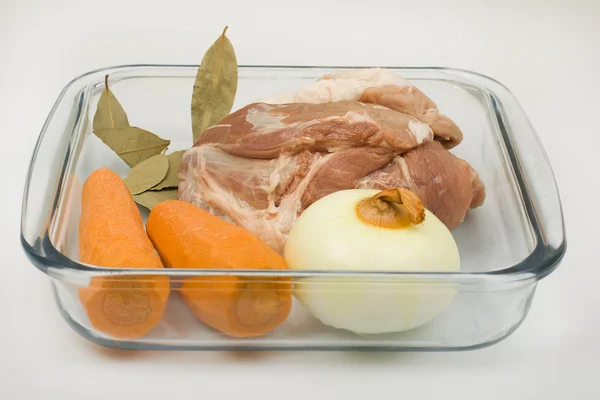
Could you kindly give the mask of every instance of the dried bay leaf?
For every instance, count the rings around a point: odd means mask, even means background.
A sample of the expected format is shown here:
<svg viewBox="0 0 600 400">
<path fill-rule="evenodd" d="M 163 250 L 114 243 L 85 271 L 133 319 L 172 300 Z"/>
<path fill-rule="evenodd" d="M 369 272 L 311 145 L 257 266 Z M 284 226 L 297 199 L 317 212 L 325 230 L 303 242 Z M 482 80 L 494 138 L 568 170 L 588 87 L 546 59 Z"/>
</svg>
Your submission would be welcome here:
<svg viewBox="0 0 600 400">
<path fill-rule="evenodd" d="M 125 183 L 132 195 L 136 195 L 146 191 L 161 182 L 165 177 L 169 169 L 169 160 L 166 155 L 160 154 L 149 158 L 135 165 L 130 171 L 128 175 L 124 180 Z"/>
<path fill-rule="evenodd" d="M 130 126 L 129 123 L 128 118 L 123 108 L 112 92 L 110 90 L 108 84 L 108 74 L 105 77 L 105 88 L 102 93 L 97 105 L 97 110 L 94 116 L 93 123 L 93 129 L 95 132 L 106 129 L 119 128 L 125 128 Z"/>
<path fill-rule="evenodd" d="M 179 185 L 179 179 L 178 174 L 182 157 L 185 152 L 184 150 L 180 151 L 176 151 L 166 156 L 168 158 L 169 164 L 168 171 L 165 176 L 163 180 L 159 182 L 156 186 L 149 188 L 154 191 L 161 190 L 167 188 L 177 188 Z"/>
<path fill-rule="evenodd" d="M 114 151 L 131 167 L 151 157 L 161 153 L 170 145 L 170 140 L 165 140 L 150 132 L 136 127 L 127 127 L 123 128 L 116 128 L 100 130 L 95 133 L 100 139 Z"/>
<path fill-rule="evenodd" d="M 194 144 L 205 130 L 228 115 L 233 105 L 238 83 L 238 67 L 234 49 L 226 34 L 227 26 L 221 35 L 207 51 L 197 72 L 193 91 L 191 108 L 193 137 Z"/>
<path fill-rule="evenodd" d="M 162 153 L 169 145 L 171 141 L 165 140 L 150 132 L 136 127 L 130 126 L 127 115 L 119 102 L 109 88 L 108 81 L 108 74 L 105 77 L 105 88 L 99 100 L 93 122 L 93 132 L 99 138 L 116 153 L 131 167 L 151 157 Z"/>
<path fill-rule="evenodd" d="M 137 195 L 132 195 L 135 202 L 144 207 L 150 210 L 155 206 L 160 203 L 167 200 L 178 200 L 178 189 L 166 189 L 158 191 L 146 191 L 142 193 Z"/>
</svg>

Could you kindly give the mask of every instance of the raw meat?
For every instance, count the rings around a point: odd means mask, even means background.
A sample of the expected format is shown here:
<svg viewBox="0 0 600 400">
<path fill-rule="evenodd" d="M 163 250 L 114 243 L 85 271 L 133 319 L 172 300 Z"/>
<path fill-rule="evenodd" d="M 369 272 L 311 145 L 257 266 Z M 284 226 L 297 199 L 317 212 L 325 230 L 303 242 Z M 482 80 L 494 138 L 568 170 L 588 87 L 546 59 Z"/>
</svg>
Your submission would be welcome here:
<svg viewBox="0 0 600 400">
<path fill-rule="evenodd" d="M 227 117 L 217 125 L 207 130 L 194 147 L 185 153 L 180 172 L 179 197 L 243 227 L 252 232 L 277 251 L 282 251 L 291 226 L 303 210 L 319 198 L 338 190 L 360 187 L 385 188 L 406 185 L 451 229 L 462 221 L 468 208 L 479 205 L 485 196 L 482 184 L 474 170 L 465 162 L 453 156 L 438 141 L 432 141 L 432 133 L 427 126 L 401 113 L 381 107 L 348 101 L 320 104 L 288 104 L 284 105 L 252 104 Z"/>
<path fill-rule="evenodd" d="M 314 84 L 301 89 L 294 93 L 286 93 L 260 100 L 266 103 L 277 104 L 301 102 L 308 103 L 316 103 L 335 102 L 345 100 L 351 100 L 382 105 L 394 110 L 410 115 L 429 125 L 437 138 L 448 148 L 454 147 L 462 141 L 463 135 L 459 127 L 448 117 L 440 113 L 435 102 L 404 78 L 398 76 L 389 70 L 378 68 L 352 70 L 326 75 Z"/>
<path fill-rule="evenodd" d="M 277 251 L 281 252 L 290 229 L 302 209 L 301 198 L 313 176 L 332 155 L 306 151 L 293 155 L 284 155 L 270 160 L 245 158 L 232 155 L 212 145 L 204 145 L 188 149 L 183 157 L 180 172 L 179 199 L 192 203 L 214 214 L 243 227 L 256 235 L 268 245 Z"/>
<path fill-rule="evenodd" d="M 456 228 L 463 220 L 468 209 L 480 206 L 485 198 L 485 188 L 478 175 L 468 163 L 456 157 L 446 150 L 440 143 L 433 141 L 395 158 L 389 165 L 368 175 L 357 184 L 358 188 L 388 189 L 396 187 L 406 187 L 415 193 L 423 203 L 425 207 L 429 209 L 450 229 Z"/>
<path fill-rule="evenodd" d="M 361 178 L 385 166 L 394 158 L 395 154 L 391 151 L 384 148 L 370 147 L 361 147 L 339 151 L 333 154 L 321 167 L 314 175 L 307 187 L 302 197 L 302 208 L 304 209 L 320 198 L 339 190 L 354 188 L 358 185 Z"/>
<path fill-rule="evenodd" d="M 426 206 L 452 230 L 462 222 L 468 209 L 481 205 L 485 198 L 485 188 L 478 175 L 468 163 L 452 155 L 447 149 L 456 146 L 462 139 L 462 132 L 449 118 L 439 113 L 437 105 L 411 83 L 387 70 L 379 69 L 363 69 L 327 75 L 314 84 L 294 93 L 283 94 L 242 108 L 205 131 L 195 145 L 184 154 L 180 172 L 179 199 L 192 203 L 251 231 L 277 251 L 282 252 L 288 234 L 294 222 L 304 209 L 317 200 L 335 191 L 353 188 L 370 188 L 383 189 L 404 186 L 416 193 Z"/>
<path fill-rule="evenodd" d="M 319 104 L 296 103 L 277 105 L 261 103 L 253 103 L 233 113 L 203 133 L 196 145 L 213 144 L 231 154 L 254 158 L 273 158 L 285 153 L 295 153 L 305 150 L 334 152 L 339 149 L 362 146 L 382 147 L 397 152 L 403 152 L 433 139 L 433 134 L 429 126 L 413 117 L 379 106 L 352 101 L 341 101 Z"/>
<path fill-rule="evenodd" d="M 277 95 L 261 99 L 258 101 L 273 104 L 296 103 L 318 103 L 335 102 L 345 100 L 353 100 L 357 101 L 361 96 L 365 89 L 373 87 L 388 86 L 405 87 L 412 86 L 410 82 L 388 70 L 377 68 L 359 69 L 346 71 L 334 74 L 326 75 L 316 82 L 295 92 L 282 93 Z"/>
</svg>

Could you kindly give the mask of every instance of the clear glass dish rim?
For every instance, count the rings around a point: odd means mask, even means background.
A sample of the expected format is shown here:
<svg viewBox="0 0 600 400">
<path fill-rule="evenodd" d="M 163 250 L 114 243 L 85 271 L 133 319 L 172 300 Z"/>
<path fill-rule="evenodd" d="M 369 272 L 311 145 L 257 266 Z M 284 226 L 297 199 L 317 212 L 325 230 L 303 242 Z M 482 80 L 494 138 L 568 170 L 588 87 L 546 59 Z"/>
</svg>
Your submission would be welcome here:
<svg viewBox="0 0 600 400">
<path fill-rule="evenodd" d="M 84 73 L 73 79 L 64 87 L 54 104 L 44 124 L 36 142 L 27 173 L 22 204 L 21 227 L 20 237 L 23 248 L 34 265 L 50 276 L 65 281 L 73 280 L 79 277 L 106 276 L 118 277 L 165 276 L 180 279 L 191 277 L 238 276 L 271 279 L 278 277 L 301 278 L 311 277 L 330 278 L 340 278 L 357 277 L 389 282 L 391 278 L 402 278 L 402 282 L 413 280 L 421 282 L 426 281 L 465 283 L 465 284 L 491 280 L 504 283 L 524 283 L 541 279 L 553 271 L 563 258 L 566 251 L 566 238 L 562 210 L 560 216 L 563 241 L 556 249 L 544 245 L 543 232 L 535 231 L 536 247 L 530 254 L 518 263 L 500 270 L 477 272 L 458 271 L 454 272 L 372 271 L 339 271 L 309 270 L 298 271 L 286 270 L 238 270 L 166 268 L 162 269 L 134 268 L 106 268 L 78 262 L 66 256 L 54 247 L 45 228 L 42 245 L 47 254 L 42 254 L 29 244 L 24 234 L 24 223 L 28 202 L 28 194 L 36 159 L 46 131 L 65 95 L 70 88 L 84 78 L 97 74 L 132 69 L 157 68 L 196 69 L 199 65 L 189 64 L 127 64 L 105 67 Z M 518 101 L 507 87 L 493 78 L 477 72 L 458 68 L 434 66 L 381 66 L 375 65 L 353 66 L 267 65 L 255 64 L 251 65 L 239 65 L 239 69 L 254 70 L 264 69 L 307 70 L 318 70 L 370 68 L 379 68 L 399 70 L 436 71 L 470 75 L 501 86 L 518 106 Z M 48 220 L 52 220 L 59 204 L 60 191 L 56 190 L 48 216 Z M 57 187 L 62 187 L 65 174 L 66 161 L 62 167 Z M 532 126 L 530 134 L 534 135 L 541 153 L 546 156 L 543 147 Z M 530 204 L 526 204 L 528 221 L 532 222 L 529 208 L 534 206 L 530 199 Z M 527 189 L 518 181 L 519 189 L 523 194 L 527 194 Z M 556 186 L 550 164 L 546 158 L 547 167 Z M 517 172 L 521 168 L 513 163 L 511 167 Z M 560 196 L 557 191 L 558 201 L 560 205 Z"/>
</svg>

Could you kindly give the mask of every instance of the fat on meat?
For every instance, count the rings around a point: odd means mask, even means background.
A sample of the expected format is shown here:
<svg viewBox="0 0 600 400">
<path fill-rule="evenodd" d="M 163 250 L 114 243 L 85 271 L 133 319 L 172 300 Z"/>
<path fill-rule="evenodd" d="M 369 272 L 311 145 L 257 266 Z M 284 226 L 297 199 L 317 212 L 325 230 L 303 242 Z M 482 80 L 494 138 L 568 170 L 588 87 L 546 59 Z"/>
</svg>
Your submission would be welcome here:
<svg viewBox="0 0 600 400">
<path fill-rule="evenodd" d="M 285 153 L 295 153 L 305 150 L 334 152 L 340 149 L 363 146 L 382 147 L 397 152 L 403 152 L 433 139 L 433 132 L 428 125 L 406 114 L 397 112 L 385 107 L 352 101 L 342 101 L 318 104 L 302 103 L 280 104 L 252 103 L 231 114 L 215 125 L 207 129 L 195 145 L 212 144 L 231 154 L 252 158 L 273 158 Z"/>
<path fill-rule="evenodd" d="M 251 104 L 227 117 L 204 133 L 195 145 L 184 154 L 179 175 L 179 197 L 252 232 L 278 252 L 282 252 L 290 229 L 303 210 L 315 201 L 334 191 L 362 187 L 374 188 L 409 187 L 451 230 L 464 219 L 467 209 L 480 205 L 485 197 L 485 189 L 476 172 L 464 161 L 454 156 L 435 139 L 429 127 L 412 117 L 379 105 L 367 105 L 352 100 L 326 103 L 298 103 L 277 105 L 261 103 Z"/>
<path fill-rule="evenodd" d="M 349 100 L 377 104 L 414 117 L 430 126 L 434 133 L 436 138 L 443 143 L 445 147 L 450 148 L 457 146 L 463 140 L 463 134 L 459 127 L 448 117 L 440 113 L 437 104 L 416 87 L 412 83 L 389 70 L 380 68 L 367 68 L 350 70 L 326 75 L 316 82 L 295 92 L 284 93 L 259 100 L 266 103 L 277 104 L 300 102 L 309 103 L 322 103 Z"/>
</svg>

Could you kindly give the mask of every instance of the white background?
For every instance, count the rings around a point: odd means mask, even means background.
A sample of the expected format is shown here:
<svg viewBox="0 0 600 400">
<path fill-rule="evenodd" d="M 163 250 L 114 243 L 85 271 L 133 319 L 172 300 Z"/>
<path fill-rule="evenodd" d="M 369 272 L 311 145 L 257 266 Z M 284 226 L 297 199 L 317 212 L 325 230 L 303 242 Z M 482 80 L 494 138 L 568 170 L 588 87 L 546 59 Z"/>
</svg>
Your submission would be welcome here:
<svg viewBox="0 0 600 400">
<path fill-rule="evenodd" d="M 600 223 L 598 216 L 599 181 L 600 2 L 595 0 L 472 0 L 437 1 L 319 0 L 162 1 L 0 0 L 0 166 L 1 186 L 0 387 L 0 399 L 238 399 L 249 398 L 306 399 L 423 398 L 468 399 L 560 399 L 569 394 L 578 399 L 600 399 L 600 265 L 598 258 Z M 53 303 L 47 278 L 27 262 L 19 243 L 20 202 L 26 170 L 36 137 L 61 88 L 75 76 L 96 68 L 127 63 L 197 63 L 225 24 L 230 26 L 229 34 L 242 64 L 451 66 L 474 70 L 496 78 L 508 86 L 518 98 L 539 133 L 555 171 L 562 195 L 569 242 L 567 254 L 559 269 L 540 283 L 529 315 L 519 330 L 505 341 L 484 350 L 456 353 L 297 353 L 123 352 L 95 347 L 74 333 L 62 320 Z"/>
</svg>

